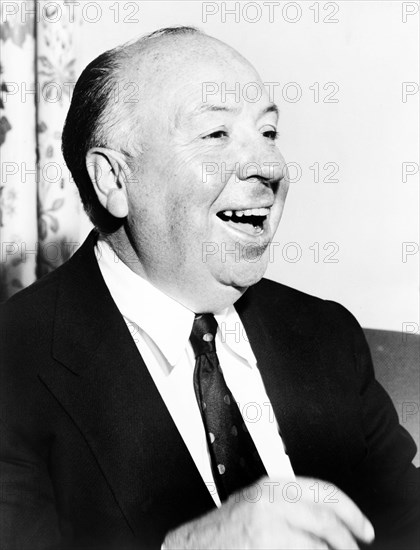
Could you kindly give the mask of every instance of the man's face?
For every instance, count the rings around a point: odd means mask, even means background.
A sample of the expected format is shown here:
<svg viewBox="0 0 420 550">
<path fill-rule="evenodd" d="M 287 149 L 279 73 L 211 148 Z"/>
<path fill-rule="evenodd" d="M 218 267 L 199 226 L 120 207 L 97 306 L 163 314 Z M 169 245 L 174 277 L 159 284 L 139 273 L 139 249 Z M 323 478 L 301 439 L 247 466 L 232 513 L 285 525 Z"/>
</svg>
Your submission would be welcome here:
<svg viewBox="0 0 420 550">
<path fill-rule="evenodd" d="M 268 247 L 279 223 L 287 191 L 283 159 L 276 145 L 277 114 L 258 76 L 252 68 L 239 57 L 235 58 L 229 51 L 225 58 L 218 54 L 175 63 L 171 69 L 167 67 L 151 83 L 146 104 L 141 106 L 148 111 L 141 129 L 143 153 L 139 160 L 138 182 L 129 186 L 129 225 L 132 243 L 140 260 L 142 274 L 165 292 L 195 311 L 217 311 L 236 301 L 246 288 L 260 280 L 266 270 L 269 253 Z M 258 82 L 260 88 L 248 84 Z M 236 89 L 237 93 L 226 93 Z"/>
</svg>

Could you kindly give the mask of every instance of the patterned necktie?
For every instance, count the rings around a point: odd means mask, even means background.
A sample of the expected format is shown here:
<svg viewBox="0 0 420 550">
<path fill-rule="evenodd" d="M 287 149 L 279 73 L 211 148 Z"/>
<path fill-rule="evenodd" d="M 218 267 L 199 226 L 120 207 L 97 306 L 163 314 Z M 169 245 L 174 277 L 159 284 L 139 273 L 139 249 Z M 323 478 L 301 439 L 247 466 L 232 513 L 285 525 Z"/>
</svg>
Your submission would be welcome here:
<svg viewBox="0 0 420 550">
<path fill-rule="evenodd" d="M 223 502 L 233 493 L 254 483 L 267 473 L 253 441 L 244 422 L 237 405 L 224 379 L 216 352 L 215 339 L 217 328 L 217 322 L 212 314 L 202 314 L 195 317 L 190 339 L 196 358 L 194 374 L 194 387 L 206 433 L 208 447 L 210 452 L 213 475 L 220 498 Z"/>
</svg>

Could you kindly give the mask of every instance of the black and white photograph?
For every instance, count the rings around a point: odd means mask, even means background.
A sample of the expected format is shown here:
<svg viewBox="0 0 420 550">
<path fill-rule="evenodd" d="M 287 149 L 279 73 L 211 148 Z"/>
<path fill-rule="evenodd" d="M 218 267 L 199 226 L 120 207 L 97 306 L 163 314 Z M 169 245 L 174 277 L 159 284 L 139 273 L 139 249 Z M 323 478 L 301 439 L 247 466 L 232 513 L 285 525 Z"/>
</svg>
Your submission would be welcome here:
<svg viewBox="0 0 420 550">
<path fill-rule="evenodd" d="M 147 0 L 0 0 L 0 550 L 420 550 L 420 234 L 420 43 L 420 5 L 418 0 L 255 1 Z"/>
</svg>

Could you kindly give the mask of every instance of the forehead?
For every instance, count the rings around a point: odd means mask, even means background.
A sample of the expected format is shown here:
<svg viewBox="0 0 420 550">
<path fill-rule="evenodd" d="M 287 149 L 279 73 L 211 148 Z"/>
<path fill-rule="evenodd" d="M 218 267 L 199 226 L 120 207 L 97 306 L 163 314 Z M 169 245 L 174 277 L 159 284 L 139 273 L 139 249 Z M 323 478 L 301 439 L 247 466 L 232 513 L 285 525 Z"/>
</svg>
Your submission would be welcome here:
<svg viewBox="0 0 420 550">
<path fill-rule="evenodd" d="M 227 112 L 235 114 L 245 108 L 258 110 L 270 104 L 268 94 L 258 74 L 251 64 L 230 46 L 210 37 L 193 35 L 177 40 L 169 40 L 151 45 L 133 62 L 134 76 L 140 79 L 144 95 L 142 109 L 146 104 L 148 112 L 165 117 L 177 122 L 181 119 L 211 115 L 217 113 Z"/>
<path fill-rule="evenodd" d="M 207 117 L 214 117 L 220 114 L 236 115 L 244 111 L 260 111 L 264 109 L 275 111 L 271 106 L 268 93 L 256 71 L 247 63 L 243 63 L 239 60 L 211 59 L 198 60 L 193 64 L 187 64 L 184 69 L 179 71 L 171 81 L 170 92 L 166 95 L 168 108 L 171 108 L 177 120 L 184 119 L 192 120 Z"/>
</svg>

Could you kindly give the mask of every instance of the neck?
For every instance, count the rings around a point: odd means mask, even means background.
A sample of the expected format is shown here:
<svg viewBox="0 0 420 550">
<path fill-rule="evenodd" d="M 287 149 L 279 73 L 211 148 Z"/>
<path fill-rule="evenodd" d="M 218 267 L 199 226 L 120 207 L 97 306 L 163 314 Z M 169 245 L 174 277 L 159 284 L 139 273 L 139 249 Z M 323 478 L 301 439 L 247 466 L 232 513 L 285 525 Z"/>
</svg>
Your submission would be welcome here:
<svg viewBox="0 0 420 550">
<path fill-rule="evenodd" d="M 145 268 L 141 255 L 136 250 L 124 228 L 121 228 L 114 233 L 102 237 L 111 247 L 120 260 L 135 273 L 167 295 L 195 313 L 218 313 L 236 302 L 248 288 L 228 286 L 214 281 L 206 291 L 203 290 L 201 281 L 185 286 L 185 277 L 172 276 L 167 278 L 159 273 L 154 277 L 155 270 Z"/>
</svg>

